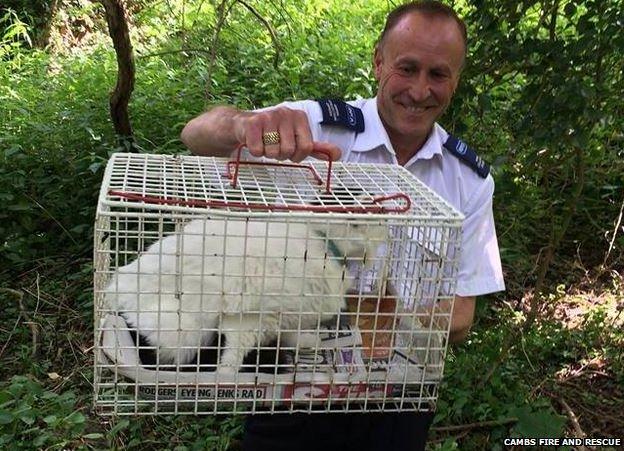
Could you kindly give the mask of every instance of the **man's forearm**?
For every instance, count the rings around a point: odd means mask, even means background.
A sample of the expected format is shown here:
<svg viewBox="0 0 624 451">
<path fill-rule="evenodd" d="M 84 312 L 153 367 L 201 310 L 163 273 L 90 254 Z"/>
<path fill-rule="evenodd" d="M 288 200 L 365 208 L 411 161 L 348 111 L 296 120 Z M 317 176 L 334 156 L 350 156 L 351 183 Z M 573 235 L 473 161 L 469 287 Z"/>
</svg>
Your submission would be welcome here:
<svg viewBox="0 0 624 451">
<path fill-rule="evenodd" d="M 222 106 L 213 108 L 188 122 L 181 134 L 181 140 L 192 152 L 199 155 L 212 156 L 229 156 L 234 149 L 240 144 L 237 135 L 237 122 L 243 115 L 252 113 L 243 112 L 235 108 L 226 106 Z"/>
<path fill-rule="evenodd" d="M 449 339 L 449 343 L 456 344 L 462 342 L 467 337 L 474 320 L 476 300 L 476 296 L 456 296 L 454 301 L 453 314 L 451 320 Z"/>
<path fill-rule="evenodd" d="M 464 328 L 455 330 L 451 329 L 449 333 L 449 344 L 458 344 L 464 341 L 467 337 L 470 330 L 470 328 Z"/>
</svg>

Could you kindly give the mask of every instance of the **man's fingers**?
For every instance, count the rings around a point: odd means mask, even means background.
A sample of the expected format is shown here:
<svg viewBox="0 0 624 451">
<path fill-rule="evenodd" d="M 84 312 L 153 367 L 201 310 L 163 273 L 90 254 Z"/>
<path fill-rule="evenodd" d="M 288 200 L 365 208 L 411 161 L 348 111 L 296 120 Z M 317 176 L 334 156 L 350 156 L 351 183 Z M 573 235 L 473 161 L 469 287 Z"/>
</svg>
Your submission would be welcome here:
<svg viewBox="0 0 624 451">
<path fill-rule="evenodd" d="M 279 133 L 280 135 L 280 149 L 279 154 L 277 158 L 279 160 L 284 160 L 288 159 L 293 160 L 293 155 L 296 151 L 297 142 L 296 141 L 296 134 L 292 120 L 290 118 L 286 118 L 285 120 L 280 123 Z"/>
<path fill-rule="evenodd" d="M 255 157 L 260 157 L 264 155 L 264 146 L 262 137 L 263 131 L 263 127 L 261 122 L 256 120 L 250 119 L 245 122 L 243 136 L 241 140 L 249 150 L 250 154 Z"/>
<path fill-rule="evenodd" d="M 294 130 L 296 141 L 296 149 L 290 158 L 294 162 L 299 162 L 308 157 L 313 152 L 313 145 L 312 136 L 306 116 L 303 114 L 295 116 Z"/>
<path fill-rule="evenodd" d="M 313 149 L 311 155 L 317 159 L 328 160 L 328 156 L 333 162 L 339 160 L 341 156 L 341 151 L 336 145 L 326 142 L 313 142 Z"/>
<path fill-rule="evenodd" d="M 278 160 L 284 160 L 289 159 L 294 162 L 299 162 L 311 155 L 316 158 L 326 160 L 340 160 L 341 152 L 337 146 L 326 142 L 314 142 L 306 114 L 301 111 L 284 108 L 276 108 L 275 110 L 263 111 L 246 117 L 242 127 L 240 141 L 244 141 L 251 155 L 255 157 L 266 157 Z M 266 134 L 279 133 L 278 143 L 275 139 L 265 139 L 271 137 Z"/>
</svg>

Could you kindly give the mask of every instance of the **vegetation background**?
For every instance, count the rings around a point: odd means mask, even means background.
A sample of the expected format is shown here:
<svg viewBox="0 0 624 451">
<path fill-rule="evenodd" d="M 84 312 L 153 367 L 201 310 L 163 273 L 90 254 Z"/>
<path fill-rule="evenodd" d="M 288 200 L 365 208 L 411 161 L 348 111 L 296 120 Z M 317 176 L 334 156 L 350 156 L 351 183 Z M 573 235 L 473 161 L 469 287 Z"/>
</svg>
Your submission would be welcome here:
<svg viewBox="0 0 624 451">
<path fill-rule="evenodd" d="M 120 140 L 114 133 L 108 110 L 109 93 L 115 85 L 117 66 L 101 3 L 84 0 L 5 0 L 0 8 L 0 324 L 0 449 L 237 449 L 241 431 L 240 418 L 100 418 L 92 411 L 92 230 L 97 194 L 109 154 L 126 149 L 155 153 L 186 153 L 177 136 L 186 121 L 212 104 L 226 103 L 245 108 L 261 107 L 287 99 L 372 96 L 376 88 L 371 72 L 371 49 L 392 2 L 384 0 L 125 0 L 136 67 L 136 83 L 129 107 L 134 140 Z M 461 87 L 442 125 L 472 145 L 491 165 L 496 184 L 495 213 L 508 291 L 479 300 L 477 322 L 467 342 L 451 351 L 429 449 L 502 449 L 503 437 L 624 437 L 624 278 L 623 228 L 624 186 L 624 6 L 620 0 L 458 0 L 453 2 L 469 26 L 469 56 Z"/>
</svg>

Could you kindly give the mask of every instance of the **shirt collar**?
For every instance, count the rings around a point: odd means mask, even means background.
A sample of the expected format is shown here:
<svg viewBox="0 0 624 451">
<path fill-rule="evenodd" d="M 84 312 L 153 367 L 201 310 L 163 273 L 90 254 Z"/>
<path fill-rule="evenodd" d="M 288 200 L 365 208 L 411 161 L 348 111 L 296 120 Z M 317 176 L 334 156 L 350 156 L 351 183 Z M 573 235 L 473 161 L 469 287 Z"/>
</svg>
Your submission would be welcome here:
<svg viewBox="0 0 624 451">
<path fill-rule="evenodd" d="M 406 163 L 405 167 L 418 160 L 428 160 L 433 158 L 436 156 L 442 157 L 443 153 L 443 145 L 446 140 L 448 135 L 444 129 L 435 122 L 434 126 L 427 140 L 416 154 Z"/>
<path fill-rule="evenodd" d="M 368 100 L 361 106 L 365 121 L 365 128 L 364 132 L 357 134 L 351 151 L 364 152 L 378 148 L 382 145 L 391 155 L 395 156 L 395 152 L 378 112 L 376 97 Z M 431 133 L 425 143 L 417 153 L 409 160 L 406 166 L 417 160 L 431 159 L 436 155 L 442 155 L 442 146 L 448 136 L 442 127 L 435 123 Z"/>
<path fill-rule="evenodd" d="M 375 149 L 383 145 L 390 154 L 395 155 L 394 150 L 378 113 L 376 97 L 371 99 L 367 99 L 361 108 L 365 119 L 365 131 L 356 135 L 352 150 L 359 152 L 363 152 Z"/>
</svg>

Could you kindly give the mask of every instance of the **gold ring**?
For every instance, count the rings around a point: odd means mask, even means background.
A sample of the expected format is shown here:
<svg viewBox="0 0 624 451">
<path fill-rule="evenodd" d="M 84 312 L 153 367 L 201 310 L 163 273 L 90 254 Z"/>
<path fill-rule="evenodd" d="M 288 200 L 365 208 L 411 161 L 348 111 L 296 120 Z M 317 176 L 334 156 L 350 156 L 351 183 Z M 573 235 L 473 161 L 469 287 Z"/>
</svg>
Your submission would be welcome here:
<svg viewBox="0 0 624 451">
<path fill-rule="evenodd" d="M 280 136 L 279 132 L 275 131 L 271 131 L 273 132 L 268 132 L 263 134 L 262 138 L 264 145 L 275 145 L 280 143 Z"/>
</svg>

